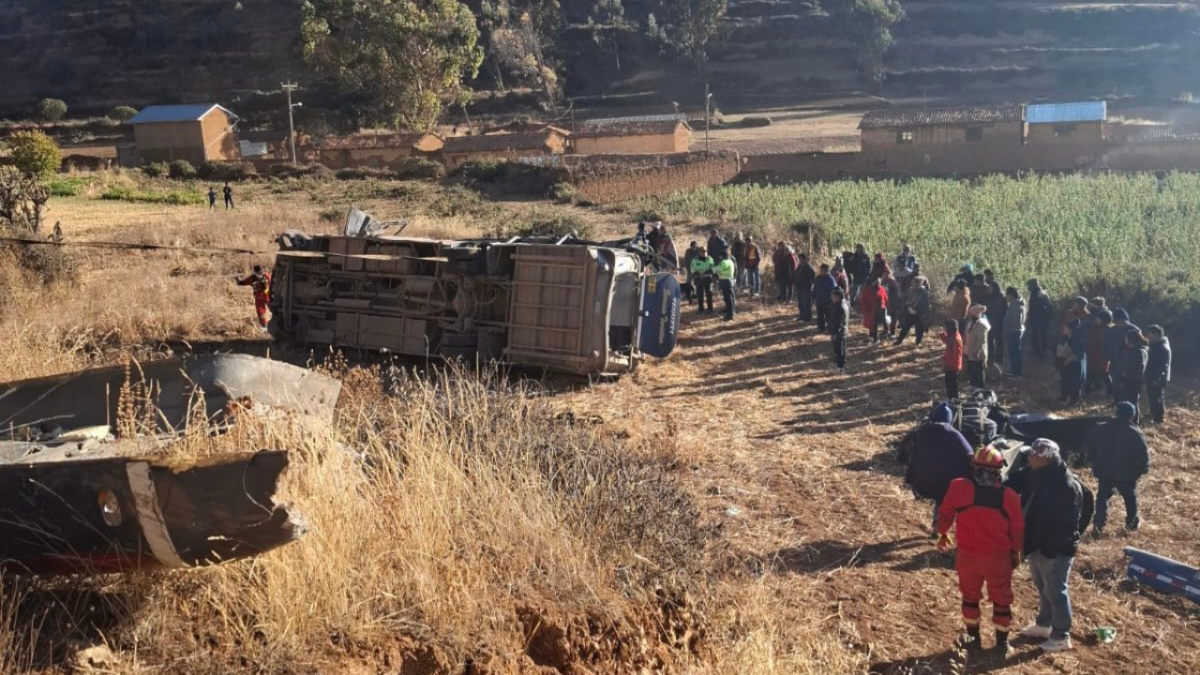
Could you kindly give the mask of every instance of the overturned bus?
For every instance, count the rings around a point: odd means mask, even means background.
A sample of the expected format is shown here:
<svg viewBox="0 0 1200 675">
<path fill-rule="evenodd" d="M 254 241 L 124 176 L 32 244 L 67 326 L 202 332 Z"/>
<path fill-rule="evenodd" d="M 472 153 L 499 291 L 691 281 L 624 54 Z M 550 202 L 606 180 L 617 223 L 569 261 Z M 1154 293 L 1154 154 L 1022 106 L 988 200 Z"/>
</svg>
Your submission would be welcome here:
<svg viewBox="0 0 1200 675">
<path fill-rule="evenodd" d="M 648 356 L 663 358 L 674 350 L 679 322 L 680 285 L 673 275 L 650 272 L 643 253 L 634 248 L 602 244 L 571 238 L 515 238 L 507 241 L 485 240 L 450 241 L 392 236 L 321 236 L 281 236 L 271 287 L 271 332 L 275 338 L 298 343 L 367 349 L 407 355 L 498 362 L 581 375 L 612 375 L 631 372 Z"/>
</svg>

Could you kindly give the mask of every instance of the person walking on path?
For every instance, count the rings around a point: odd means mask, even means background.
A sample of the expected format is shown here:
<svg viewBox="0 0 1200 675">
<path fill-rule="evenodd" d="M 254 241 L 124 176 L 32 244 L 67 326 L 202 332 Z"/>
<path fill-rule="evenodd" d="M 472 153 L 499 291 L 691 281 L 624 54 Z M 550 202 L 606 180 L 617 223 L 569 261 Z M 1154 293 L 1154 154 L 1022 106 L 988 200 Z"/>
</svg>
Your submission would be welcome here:
<svg viewBox="0 0 1200 675">
<path fill-rule="evenodd" d="M 931 309 L 929 284 L 927 279 L 921 275 L 913 278 L 908 290 L 903 293 L 903 306 L 900 319 L 900 332 L 893 344 L 901 345 L 911 330 L 915 328 L 915 342 L 918 346 L 922 343 L 928 324 Z"/>
<path fill-rule="evenodd" d="M 1018 289 L 1014 287 L 1007 287 L 1005 294 L 1008 305 L 1004 314 L 1003 329 L 1005 335 L 1004 342 L 1008 352 L 1008 375 L 1014 379 L 1022 379 L 1023 366 L 1021 350 L 1021 340 L 1025 329 L 1026 311 L 1024 299 L 1020 295 Z"/>
<path fill-rule="evenodd" d="M 1081 532 L 1085 531 L 1092 514 L 1086 490 L 1064 462 L 1058 445 L 1049 439 L 1037 439 L 1032 444 L 1025 464 L 1009 472 L 1006 483 L 1020 494 L 1026 527 L 1023 547 L 1032 579 L 1039 596 L 1039 605 L 1036 620 L 1020 631 L 1020 637 L 1041 641 L 1038 647 L 1044 652 L 1059 652 L 1071 649 L 1072 610 L 1068 587 L 1069 577 L 1080 539 Z"/>
<path fill-rule="evenodd" d="M 1035 278 L 1027 281 L 1027 289 L 1029 293 L 1029 306 L 1025 326 L 1026 332 L 1029 336 L 1032 352 L 1035 357 L 1041 358 L 1047 353 L 1048 343 L 1048 333 L 1053 309 L 1053 305 L 1047 293 L 1042 289 L 1039 281 Z"/>
<path fill-rule="evenodd" d="M 1139 399 L 1141 390 L 1145 381 L 1149 353 L 1148 342 L 1141 332 L 1137 328 L 1125 331 L 1125 348 L 1122 353 L 1120 371 L 1120 380 L 1114 383 L 1114 392 L 1119 402 L 1124 401 L 1130 402 L 1133 406 L 1134 410 L 1132 421 L 1136 424 L 1140 421 Z"/>
<path fill-rule="evenodd" d="M 1151 414 L 1151 423 L 1156 424 L 1163 424 L 1165 416 L 1165 388 L 1171 377 L 1172 352 L 1169 341 L 1162 327 L 1157 325 L 1152 325 L 1147 328 L 1146 334 L 1150 342 L 1145 377 L 1146 386 Z"/>
<path fill-rule="evenodd" d="M 207 194 L 208 202 L 209 206 L 209 210 L 215 210 L 217 198 L 217 194 L 215 186 L 211 186 Z"/>
<path fill-rule="evenodd" d="M 939 337 L 945 346 L 943 353 L 944 379 L 947 399 L 956 401 L 959 397 L 958 386 L 958 374 L 963 368 L 963 343 L 959 330 L 959 322 L 951 320 L 947 320 Z"/>
<path fill-rule="evenodd" d="M 939 402 L 933 408 L 927 421 L 918 428 L 913 437 L 904 481 L 908 484 L 917 498 L 933 500 L 931 531 L 933 538 L 938 536 L 938 521 L 940 507 L 952 481 L 970 476 L 971 470 L 970 462 L 973 455 L 971 445 L 961 433 L 952 426 L 953 411 L 947 402 Z"/>
<path fill-rule="evenodd" d="M 761 295 L 762 289 L 761 273 L 760 266 L 761 268 L 762 255 L 761 250 L 754 240 L 752 235 L 747 237 L 745 259 L 747 284 L 751 298 Z"/>
<path fill-rule="evenodd" d="M 798 266 L 794 275 L 795 296 L 798 306 L 800 321 L 807 322 L 812 320 L 813 288 L 816 277 L 816 272 L 810 263 L 806 254 L 800 254 Z"/>
<path fill-rule="evenodd" d="M 881 328 L 886 332 L 887 322 L 887 312 L 888 298 L 886 290 L 882 286 L 880 280 L 876 279 L 860 292 L 859 301 L 863 327 L 868 330 L 871 344 L 875 345 L 879 344 L 879 333 Z"/>
<path fill-rule="evenodd" d="M 233 190 L 228 180 L 224 185 L 223 189 L 224 203 L 226 210 L 235 208 L 234 203 Z"/>
<path fill-rule="evenodd" d="M 255 265 L 251 274 L 243 278 L 235 276 L 236 283 L 240 286 L 248 286 L 252 288 L 256 314 L 260 328 L 265 331 L 268 325 L 268 309 L 270 294 L 271 276 L 259 265 Z"/>
<path fill-rule="evenodd" d="M 747 243 L 742 231 L 735 234 L 734 240 L 731 245 L 731 253 L 734 262 L 737 268 L 736 288 L 740 290 L 746 290 L 748 282 L 746 271 L 747 251 Z"/>
<path fill-rule="evenodd" d="M 774 267 L 775 278 L 777 290 L 776 302 L 790 302 L 792 294 L 793 274 L 795 270 L 795 259 L 784 242 L 779 241 L 774 251 L 772 260 Z"/>
<path fill-rule="evenodd" d="M 707 301 L 707 313 L 711 315 L 714 311 L 713 304 L 713 293 L 712 289 L 714 261 L 708 254 L 706 249 L 700 248 L 695 259 L 691 263 L 692 278 L 698 303 L 698 313 L 704 314 Z"/>
<path fill-rule="evenodd" d="M 829 332 L 831 336 L 831 342 L 837 368 L 844 371 L 846 366 L 846 343 L 850 313 L 849 306 L 844 293 L 841 289 L 835 289 L 831 295 L 831 306 L 829 314 Z"/>
<path fill-rule="evenodd" d="M 1100 309 L 1090 316 L 1090 320 L 1084 330 L 1084 346 L 1087 359 L 1087 370 L 1083 394 L 1087 395 L 1109 387 L 1108 376 L 1110 365 L 1105 352 L 1105 339 L 1112 324 L 1112 313 L 1107 309 Z"/>
<path fill-rule="evenodd" d="M 714 266 L 713 271 L 717 278 L 724 305 L 724 321 L 732 321 L 736 312 L 735 299 L 735 289 L 736 265 L 730 258 L 726 257 L 717 262 Z"/>
<path fill-rule="evenodd" d="M 1144 435 L 1133 421 L 1134 407 L 1130 402 L 1120 402 L 1115 407 L 1115 418 L 1096 426 L 1086 441 L 1086 451 L 1099 486 L 1095 506 L 1094 533 L 1097 538 L 1102 537 L 1108 520 L 1108 503 L 1114 492 L 1119 492 L 1123 498 L 1126 512 L 1125 525 L 1127 531 L 1134 532 L 1140 527 L 1137 487 L 1138 480 L 1148 472 L 1150 463 L 1147 444 Z"/>
<path fill-rule="evenodd" d="M 839 288 L 830 272 L 829 264 L 821 264 L 819 273 L 813 283 L 813 297 L 816 307 L 817 331 L 824 334 L 832 301 L 833 292 Z"/>
<path fill-rule="evenodd" d="M 985 315 L 986 309 L 985 305 L 973 305 L 968 312 L 965 346 L 965 354 L 969 379 L 971 386 L 977 389 L 985 389 L 985 383 L 986 365 L 988 361 L 988 335 L 991 327 Z"/>
<path fill-rule="evenodd" d="M 958 551 L 955 564 L 962 598 L 962 615 L 966 630 L 963 643 L 968 648 L 980 649 L 981 600 L 986 583 L 988 600 L 992 603 L 997 651 L 1003 655 L 1008 653 L 1013 598 L 1012 575 L 1021 558 L 1026 526 L 1020 498 L 1015 491 L 1003 485 L 1000 474 L 1006 462 L 1001 450 L 989 445 L 978 450 L 971 460 L 972 476 L 952 480 L 940 507 L 937 528 L 939 536 L 938 550 L 947 551 L 954 546 L 948 533 L 953 525 L 956 531 Z"/>
</svg>

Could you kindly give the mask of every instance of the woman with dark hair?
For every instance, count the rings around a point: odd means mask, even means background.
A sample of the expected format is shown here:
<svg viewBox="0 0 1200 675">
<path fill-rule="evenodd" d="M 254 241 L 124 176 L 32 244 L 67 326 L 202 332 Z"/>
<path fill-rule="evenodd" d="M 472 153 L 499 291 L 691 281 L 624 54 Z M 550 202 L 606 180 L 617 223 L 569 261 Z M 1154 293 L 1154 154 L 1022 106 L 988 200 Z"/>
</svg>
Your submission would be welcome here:
<svg viewBox="0 0 1200 675">
<path fill-rule="evenodd" d="M 871 344 L 876 346 L 879 342 L 879 333 L 881 329 L 886 331 L 888 324 L 887 308 L 888 304 L 888 295 L 886 290 L 882 287 L 880 279 L 876 279 L 860 292 L 859 301 L 860 309 L 863 319 L 863 326 L 868 330 Z"/>
<path fill-rule="evenodd" d="M 1114 396 L 1119 402 L 1124 401 L 1131 403 L 1134 407 L 1134 413 L 1132 421 L 1135 425 L 1139 423 L 1139 395 L 1144 382 L 1149 353 L 1149 342 L 1139 329 L 1130 329 L 1125 334 L 1125 347 L 1121 356 L 1120 379 L 1114 382 Z"/>
</svg>

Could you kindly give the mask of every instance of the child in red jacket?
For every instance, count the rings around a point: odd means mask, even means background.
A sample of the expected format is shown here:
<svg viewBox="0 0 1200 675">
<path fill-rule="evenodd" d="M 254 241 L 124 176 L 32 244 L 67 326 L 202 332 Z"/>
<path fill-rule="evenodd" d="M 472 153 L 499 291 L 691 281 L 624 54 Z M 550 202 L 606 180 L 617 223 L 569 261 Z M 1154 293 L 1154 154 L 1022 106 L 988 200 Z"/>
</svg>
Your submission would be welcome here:
<svg viewBox="0 0 1200 675">
<path fill-rule="evenodd" d="M 956 564 L 962 601 L 962 615 L 966 630 L 964 646 L 974 649 L 980 647 L 980 603 L 985 582 L 989 600 L 993 606 L 993 622 L 996 632 L 996 648 L 1002 655 L 1007 653 L 1013 594 L 1011 583 L 1013 571 L 1020 561 L 1025 527 L 1020 498 L 1014 490 L 1002 484 L 1000 473 L 1006 462 L 1001 451 L 992 445 L 978 449 L 971 461 L 974 471 L 974 476 L 953 480 L 939 509 L 938 524 L 938 550 L 948 551 L 953 545 L 949 536 L 951 525 L 956 527 L 958 550 Z"/>
<path fill-rule="evenodd" d="M 944 325 L 944 330 L 939 336 L 945 346 L 943 357 L 945 384 L 947 398 L 953 400 L 958 398 L 958 374 L 963 368 L 963 354 L 964 348 L 957 321 L 947 320 Z"/>
</svg>

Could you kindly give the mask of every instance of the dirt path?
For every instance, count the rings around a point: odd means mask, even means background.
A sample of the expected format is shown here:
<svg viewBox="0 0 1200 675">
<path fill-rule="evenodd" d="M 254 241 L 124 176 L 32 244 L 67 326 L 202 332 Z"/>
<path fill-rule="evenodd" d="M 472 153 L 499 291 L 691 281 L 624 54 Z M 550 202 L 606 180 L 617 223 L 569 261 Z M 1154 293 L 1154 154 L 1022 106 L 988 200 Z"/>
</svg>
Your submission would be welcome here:
<svg viewBox="0 0 1200 675">
<path fill-rule="evenodd" d="M 753 304 L 731 324 L 686 312 L 678 354 L 618 383 L 563 397 L 563 404 L 613 420 L 642 419 L 646 430 L 677 427 L 681 478 L 723 535 L 714 549 L 714 570 L 724 584 L 784 583 L 791 603 L 821 607 L 831 632 L 863 653 L 872 673 L 1200 673 L 1200 612 L 1195 605 L 1143 591 L 1125 580 L 1121 547 L 1130 544 L 1195 562 L 1199 538 L 1188 520 L 1198 507 L 1196 431 L 1200 417 L 1192 407 L 1161 431 L 1150 431 L 1154 467 L 1143 488 L 1144 528 L 1134 536 L 1115 531 L 1108 540 L 1084 546 L 1072 576 L 1076 651 L 1045 657 L 1032 645 L 1022 644 L 1006 662 L 990 656 L 969 660 L 949 648 L 959 629 L 959 601 L 951 559 L 935 552 L 928 537 L 929 505 L 916 502 L 901 482 L 902 467 L 892 460 L 888 443 L 918 420 L 941 390 L 939 350 L 931 344 L 871 349 L 861 328 L 851 334 L 848 372 L 832 371 L 828 338 L 800 324 L 789 307 Z M 1046 364 L 1032 364 L 1018 389 L 1010 382 L 995 382 L 1003 400 L 1015 409 L 1048 410 L 1054 405 L 1053 373 Z M 1016 572 L 1016 623 L 1028 623 L 1037 599 L 1026 569 Z M 1099 625 L 1116 625 L 1120 634 L 1115 646 L 1093 647 L 1087 636 Z M 1083 479 L 1095 487 L 1089 471 L 1082 470 Z M 1186 393 L 1172 392 L 1178 402 Z"/>
</svg>

